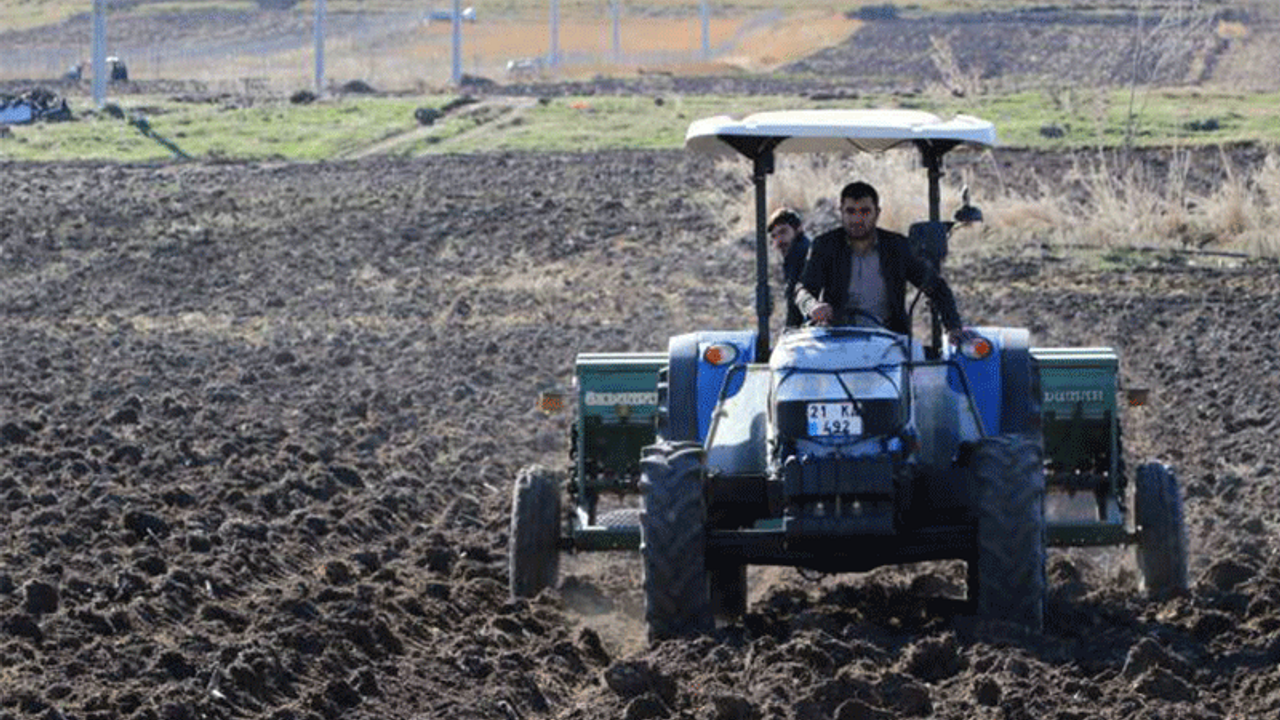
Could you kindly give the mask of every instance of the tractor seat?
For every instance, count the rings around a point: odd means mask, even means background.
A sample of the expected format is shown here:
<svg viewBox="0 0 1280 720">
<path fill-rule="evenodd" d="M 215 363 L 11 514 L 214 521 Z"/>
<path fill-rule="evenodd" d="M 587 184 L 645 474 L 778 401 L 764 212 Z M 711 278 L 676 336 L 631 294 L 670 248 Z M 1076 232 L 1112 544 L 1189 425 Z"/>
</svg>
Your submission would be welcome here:
<svg viewBox="0 0 1280 720">
<path fill-rule="evenodd" d="M 908 238 L 912 251 L 919 257 L 927 261 L 936 270 L 940 269 L 948 251 L 948 238 L 950 230 L 950 223 L 938 221 L 925 221 L 913 223 L 908 230 Z"/>
</svg>

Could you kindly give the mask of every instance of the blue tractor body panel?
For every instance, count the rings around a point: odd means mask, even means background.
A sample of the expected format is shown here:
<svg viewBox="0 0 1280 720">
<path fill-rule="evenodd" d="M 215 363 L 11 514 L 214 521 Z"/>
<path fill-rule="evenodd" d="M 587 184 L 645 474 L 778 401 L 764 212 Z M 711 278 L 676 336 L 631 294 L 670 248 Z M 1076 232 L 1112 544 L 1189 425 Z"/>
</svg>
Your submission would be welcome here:
<svg viewBox="0 0 1280 720">
<path fill-rule="evenodd" d="M 981 360 L 973 360 L 957 354 L 953 359 L 963 371 L 964 377 L 978 413 L 984 435 L 998 431 L 1001 407 L 1000 345 L 993 339 L 994 350 L 991 356 Z"/>
<path fill-rule="evenodd" d="M 985 435 L 1026 432 L 1039 427 L 1039 381 L 1029 346 L 1029 333 L 1025 329 L 996 327 L 974 327 L 974 331 L 992 343 L 992 354 L 986 358 L 975 361 L 957 353 L 952 359 L 962 368 L 980 418 Z"/>
<path fill-rule="evenodd" d="M 723 389 L 727 398 L 736 394 L 742 387 L 742 377 L 739 373 L 731 377 L 727 389 L 724 382 L 733 366 L 755 362 L 756 333 L 752 331 L 704 331 L 676 336 L 669 341 L 669 398 L 671 409 L 669 422 L 672 438 L 702 441 L 706 438 L 713 412 Z M 716 366 L 703 358 L 707 348 L 719 344 L 733 346 L 737 356 L 730 362 Z"/>
</svg>

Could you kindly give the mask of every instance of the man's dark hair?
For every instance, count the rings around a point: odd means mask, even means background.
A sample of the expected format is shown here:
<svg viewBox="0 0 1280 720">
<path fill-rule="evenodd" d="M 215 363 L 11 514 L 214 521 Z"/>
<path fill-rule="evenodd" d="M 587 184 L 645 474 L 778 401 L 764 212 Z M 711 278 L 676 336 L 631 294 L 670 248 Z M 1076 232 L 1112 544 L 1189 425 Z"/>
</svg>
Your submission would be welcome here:
<svg viewBox="0 0 1280 720">
<path fill-rule="evenodd" d="M 797 212 L 789 208 L 784 208 L 776 209 L 770 217 L 766 226 L 766 231 L 771 231 L 777 226 L 784 223 L 791 226 L 797 231 L 802 230 L 802 220 Z"/>
<path fill-rule="evenodd" d="M 841 204 L 845 199 L 858 200 L 865 198 L 870 198 L 875 207 L 879 207 L 879 201 L 878 194 L 874 187 L 868 183 L 861 181 L 856 181 L 848 184 L 842 189 L 840 196 Z"/>
</svg>

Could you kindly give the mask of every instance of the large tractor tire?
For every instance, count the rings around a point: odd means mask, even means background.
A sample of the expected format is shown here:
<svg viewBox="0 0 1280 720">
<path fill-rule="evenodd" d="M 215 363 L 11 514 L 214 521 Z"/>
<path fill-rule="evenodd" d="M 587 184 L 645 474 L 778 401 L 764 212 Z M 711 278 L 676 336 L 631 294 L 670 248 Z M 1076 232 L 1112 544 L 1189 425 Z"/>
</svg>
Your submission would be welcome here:
<svg viewBox="0 0 1280 720">
<path fill-rule="evenodd" d="M 1138 467 L 1135 476 L 1134 499 L 1134 519 L 1139 538 L 1136 548 L 1136 558 L 1144 593 L 1155 598 L 1163 598 L 1185 591 L 1188 585 L 1188 558 L 1182 499 L 1175 475 L 1168 466 L 1158 463 L 1147 463 Z"/>
<path fill-rule="evenodd" d="M 662 442 L 648 448 L 643 459 L 640 485 L 644 499 L 641 528 L 647 622 L 651 641 L 691 636 L 710 631 L 714 625 L 709 593 L 709 578 L 706 559 L 707 517 L 703 487 L 704 454 L 700 444 L 688 442 L 671 443 Z"/>
<path fill-rule="evenodd" d="M 977 615 L 982 618 L 1014 622 L 1037 632 L 1042 630 L 1047 589 L 1046 570 L 1046 524 L 1044 512 L 1045 482 L 1042 459 L 1043 451 L 1037 436 L 1019 433 L 985 438 L 977 444 L 971 459 L 973 473 L 977 522 L 976 558 L 969 562 L 969 590 Z"/>
<path fill-rule="evenodd" d="M 561 530 L 559 489 L 556 474 L 541 466 L 531 466 L 521 470 L 514 485 L 509 545 L 509 584 L 511 597 L 533 597 L 546 588 L 555 586 L 558 577 L 559 557 L 558 543 Z"/>
</svg>

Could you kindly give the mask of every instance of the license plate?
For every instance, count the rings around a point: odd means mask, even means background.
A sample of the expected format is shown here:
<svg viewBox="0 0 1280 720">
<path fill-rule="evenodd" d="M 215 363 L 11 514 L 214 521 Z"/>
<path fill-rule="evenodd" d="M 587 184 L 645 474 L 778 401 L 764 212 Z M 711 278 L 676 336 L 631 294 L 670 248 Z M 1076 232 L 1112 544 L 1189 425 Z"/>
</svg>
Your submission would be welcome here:
<svg viewBox="0 0 1280 720">
<path fill-rule="evenodd" d="M 808 433 L 810 437 L 822 436 L 845 435 L 854 436 L 862 434 L 863 428 L 862 418 L 857 413 L 852 402 L 828 402 L 826 403 L 809 403 L 807 407 Z"/>
</svg>

